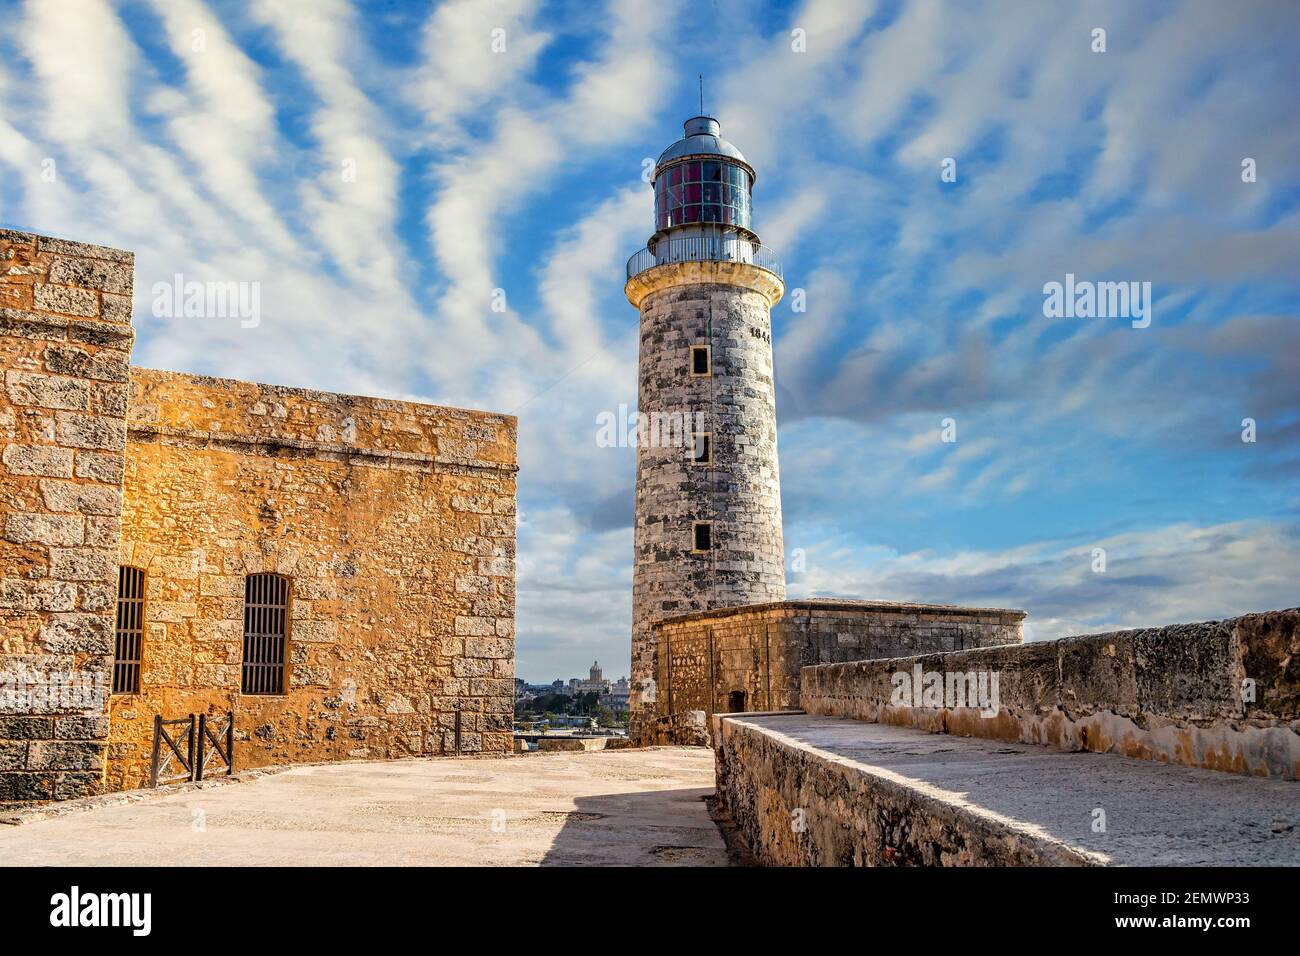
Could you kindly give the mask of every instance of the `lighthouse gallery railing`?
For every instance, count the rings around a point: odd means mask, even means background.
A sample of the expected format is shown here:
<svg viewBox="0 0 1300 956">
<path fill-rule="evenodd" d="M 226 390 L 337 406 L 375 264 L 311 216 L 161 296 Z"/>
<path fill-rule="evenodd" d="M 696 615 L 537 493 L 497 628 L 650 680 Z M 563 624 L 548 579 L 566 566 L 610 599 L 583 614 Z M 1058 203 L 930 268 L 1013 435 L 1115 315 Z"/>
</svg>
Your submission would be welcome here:
<svg viewBox="0 0 1300 956">
<path fill-rule="evenodd" d="M 628 279 L 659 265 L 695 261 L 726 261 L 747 263 L 770 272 L 780 278 L 782 274 L 780 262 L 771 248 L 754 241 L 738 237 L 708 236 L 696 236 L 661 240 L 652 248 L 646 247 L 635 254 L 627 261 L 627 275 Z"/>
</svg>

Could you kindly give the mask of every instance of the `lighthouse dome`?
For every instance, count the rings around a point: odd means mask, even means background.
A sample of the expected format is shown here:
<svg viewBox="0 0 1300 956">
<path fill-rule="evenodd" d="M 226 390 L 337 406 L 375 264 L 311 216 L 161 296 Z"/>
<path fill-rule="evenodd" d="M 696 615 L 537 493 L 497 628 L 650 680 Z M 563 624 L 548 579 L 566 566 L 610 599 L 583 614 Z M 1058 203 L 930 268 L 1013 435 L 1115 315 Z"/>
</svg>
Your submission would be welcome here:
<svg viewBox="0 0 1300 956">
<path fill-rule="evenodd" d="M 688 156 L 701 155 L 714 155 L 736 160 L 742 163 L 746 162 L 743 155 L 739 149 L 720 135 L 720 124 L 716 118 L 705 116 L 697 116 L 685 121 L 683 138 L 670 145 L 658 158 L 657 167 L 662 167 L 673 160 Z"/>
</svg>

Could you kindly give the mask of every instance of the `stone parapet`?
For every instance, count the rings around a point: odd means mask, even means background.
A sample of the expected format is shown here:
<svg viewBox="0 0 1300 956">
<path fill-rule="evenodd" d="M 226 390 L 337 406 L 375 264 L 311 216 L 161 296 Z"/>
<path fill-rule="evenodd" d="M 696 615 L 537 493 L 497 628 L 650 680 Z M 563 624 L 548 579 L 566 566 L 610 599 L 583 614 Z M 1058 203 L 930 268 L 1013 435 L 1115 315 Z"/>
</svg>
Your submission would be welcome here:
<svg viewBox="0 0 1300 956">
<path fill-rule="evenodd" d="M 1296 865 L 1300 860 L 1300 830 L 1294 827 L 1295 784 L 1285 780 L 1243 779 L 1186 767 L 1107 756 L 1084 758 L 1046 747 L 931 735 L 915 729 L 809 714 L 739 715 L 714 717 L 717 808 L 760 863 L 785 866 L 1013 866 Z"/>
<path fill-rule="evenodd" d="M 1012 646 L 809 666 L 801 672 L 801 705 L 811 714 L 846 717 L 963 736 L 1048 745 L 1062 750 L 1100 752 L 1250 775 L 1300 779 L 1300 611 L 1295 609 L 1245 615 L 1231 620 L 1114 632 Z M 919 674 L 996 676 L 998 704 L 991 715 L 984 708 L 912 699 L 913 706 L 900 706 L 896 690 Z"/>
</svg>

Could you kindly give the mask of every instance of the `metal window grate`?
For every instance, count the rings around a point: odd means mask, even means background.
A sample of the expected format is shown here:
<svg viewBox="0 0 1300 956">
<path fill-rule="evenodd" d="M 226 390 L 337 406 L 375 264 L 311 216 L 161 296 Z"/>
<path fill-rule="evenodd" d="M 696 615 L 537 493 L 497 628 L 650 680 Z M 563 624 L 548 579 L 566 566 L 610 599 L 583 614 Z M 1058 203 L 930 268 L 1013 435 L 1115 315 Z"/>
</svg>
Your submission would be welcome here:
<svg viewBox="0 0 1300 956">
<path fill-rule="evenodd" d="M 244 616 L 243 660 L 241 689 L 244 694 L 278 695 L 284 693 L 287 644 L 287 613 L 288 579 L 275 574 L 254 574 L 246 577 Z"/>
<path fill-rule="evenodd" d="M 133 567 L 121 566 L 119 574 L 112 683 L 112 694 L 139 694 L 142 655 L 144 612 L 144 590 L 145 574 L 143 570 Z"/>
</svg>

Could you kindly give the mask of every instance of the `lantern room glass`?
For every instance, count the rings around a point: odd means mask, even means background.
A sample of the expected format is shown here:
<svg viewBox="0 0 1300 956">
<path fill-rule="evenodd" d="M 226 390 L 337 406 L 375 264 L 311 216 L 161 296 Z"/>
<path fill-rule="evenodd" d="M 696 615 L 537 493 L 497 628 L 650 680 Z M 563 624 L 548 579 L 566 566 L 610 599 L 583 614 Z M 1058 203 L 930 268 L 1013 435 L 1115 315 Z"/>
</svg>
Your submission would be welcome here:
<svg viewBox="0 0 1300 956">
<path fill-rule="evenodd" d="M 656 226 L 658 230 L 689 223 L 716 223 L 749 229 L 751 220 L 750 180 L 748 172 L 743 168 L 730 162 L 709 160 L 679 163 L 662 171 L 655 182 Z"/>
</svg>

